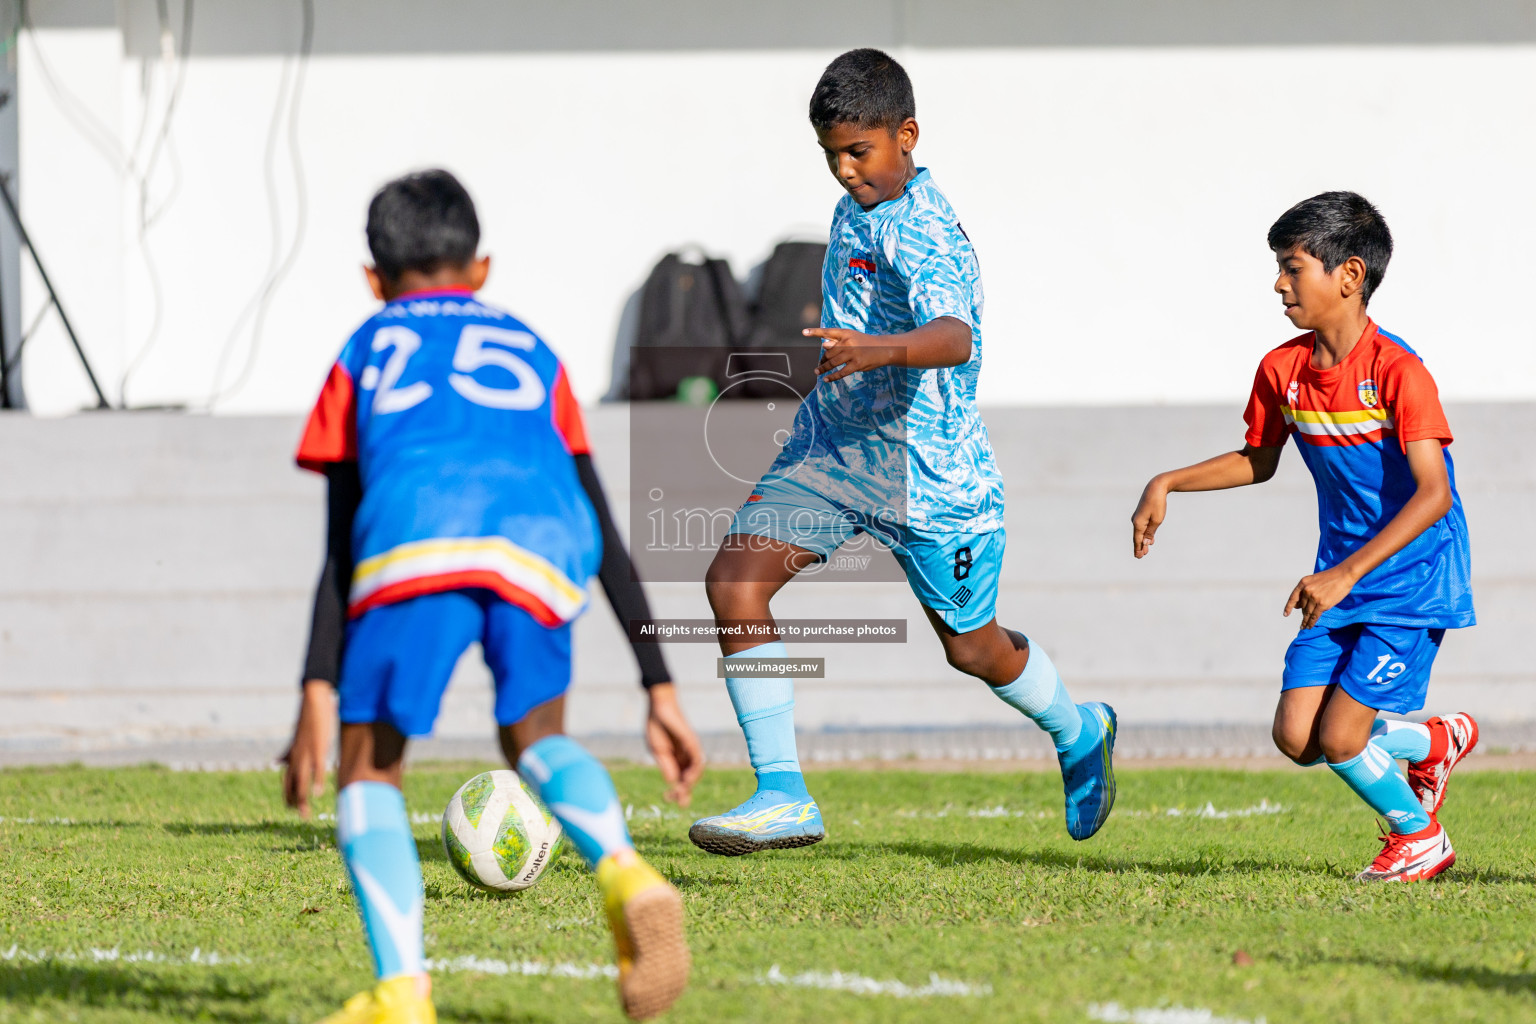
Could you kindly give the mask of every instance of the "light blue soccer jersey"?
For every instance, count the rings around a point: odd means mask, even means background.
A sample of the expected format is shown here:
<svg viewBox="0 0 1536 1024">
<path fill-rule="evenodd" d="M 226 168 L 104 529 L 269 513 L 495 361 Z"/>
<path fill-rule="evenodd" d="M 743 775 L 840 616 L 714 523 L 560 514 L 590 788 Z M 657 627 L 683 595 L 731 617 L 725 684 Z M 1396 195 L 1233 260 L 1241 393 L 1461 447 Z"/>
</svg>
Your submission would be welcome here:
<svg viewBox="0 0 1536 1024">
<path fill-rule="evenodd" d="M 982 360 L 982 287 L 977 257 L 948 200 L 922 168 L 899 197 L 867 211 L 847 195 L 836 205 L 822 277 L 822 326 L 852 329 L 870 335 L 900 335 L 946 315 L 966 323 L 973 333 L 970 359 L 959 366 L 922 370 L 891 366 L 852 374 L 838 381 L 820 380 L 799 410 L 790 437 L 766 478 L 790 477 L 841 504 L 928 532 L 986 532 L 1003 526 L 1004 491 L 986 429 L 976 408 L 975 391 Z"/>
</svg>

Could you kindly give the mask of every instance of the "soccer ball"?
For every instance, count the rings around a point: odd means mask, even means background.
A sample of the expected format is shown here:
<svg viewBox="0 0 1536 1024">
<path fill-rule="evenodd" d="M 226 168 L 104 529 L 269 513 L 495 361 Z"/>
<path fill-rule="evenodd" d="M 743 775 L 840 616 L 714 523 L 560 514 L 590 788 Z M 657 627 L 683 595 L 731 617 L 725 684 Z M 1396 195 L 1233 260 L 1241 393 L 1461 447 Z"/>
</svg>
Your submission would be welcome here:
<svg viewBox="0 0 1536 1024">
<path fill-rule="evenodd" d="M 563 829 L 548 809 L 512 770 L 494 770 L 473 777 L 458 790 L 447 805 L 442 822 L 442 840 L 450 863 L 465 882 L 490 893 L 511 893 L 533 886 L 565 847 Z"/>
</svg>

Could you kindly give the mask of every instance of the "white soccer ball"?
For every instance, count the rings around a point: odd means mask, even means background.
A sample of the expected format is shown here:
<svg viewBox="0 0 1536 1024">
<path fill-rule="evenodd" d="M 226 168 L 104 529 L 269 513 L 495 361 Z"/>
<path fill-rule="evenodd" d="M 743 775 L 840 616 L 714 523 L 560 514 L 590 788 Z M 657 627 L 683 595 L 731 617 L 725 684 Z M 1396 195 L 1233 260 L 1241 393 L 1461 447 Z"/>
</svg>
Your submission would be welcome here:
<svg viewBox="0 0 1536 1024">
<path fill-rule="evenodd" d="M 477 888 L 494 893 L 511 893 L 533 886 L 565 847 L 564 834 L 558 820 L 512 770 L 497 770 L 479 774 L 462 785 L 447 805 L 442 821 L 442 840 L 450 863 L 462 878 Z"/>
</svg>

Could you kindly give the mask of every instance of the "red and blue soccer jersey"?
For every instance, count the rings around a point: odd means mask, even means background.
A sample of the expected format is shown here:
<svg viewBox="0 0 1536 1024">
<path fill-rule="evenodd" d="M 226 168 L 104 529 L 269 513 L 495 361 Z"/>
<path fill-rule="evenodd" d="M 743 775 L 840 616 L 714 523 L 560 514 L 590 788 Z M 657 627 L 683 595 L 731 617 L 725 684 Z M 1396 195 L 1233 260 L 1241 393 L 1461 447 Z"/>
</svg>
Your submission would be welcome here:
<svg viewBox="0 0 1536 1024">
<path fill-rule="evenodd" d="M 311 413 L 296 459 L 300 466 L 321 472 L 327 463 L 357 460 L 363 495 L 354 522 L 349 614 L 355 618 L 373 607 L 431 593 L 461 589 L 488 589 L 549 627 L 570 621 L 584 609 L 587 582 L 600 560 L 601 537 L 595 513 L 577 477 L 573 455 L 589 451 L 584 424 L 559 359 L 535 334 L 508 313 L 482 303 L 467 289 L 402 295 L 369 320 L 347 341 Z"/>
<path fill-rule="evenodd" d="M 1317 486 L 1320 533 L 1316 572 L 1337 565 L 1382 530 L 1415 493 L 1417 487 L 1405 455 L 1408 442 L 1435 438 L 1445 447 L 1453 441 L 1432 376 L 1405 342 L 1370 323 L 1361 339 L 1341 363 L 1325 371 L 1311 368 L 1314 334 L 1309 332 L 1269 352 L 1261 362 L 1245 415 L 1249 446 L 1281 446 L 1292 433 Z M 1444 456 L 1452 493 L 1451 511 L 1360 580 L 1344 600 L 1321 616 L 1316 625 L 1330 628 L 1360 623 L 1451 629 L 1474 625 L 1468 532 L 1449 451 Z"/>
</svg>

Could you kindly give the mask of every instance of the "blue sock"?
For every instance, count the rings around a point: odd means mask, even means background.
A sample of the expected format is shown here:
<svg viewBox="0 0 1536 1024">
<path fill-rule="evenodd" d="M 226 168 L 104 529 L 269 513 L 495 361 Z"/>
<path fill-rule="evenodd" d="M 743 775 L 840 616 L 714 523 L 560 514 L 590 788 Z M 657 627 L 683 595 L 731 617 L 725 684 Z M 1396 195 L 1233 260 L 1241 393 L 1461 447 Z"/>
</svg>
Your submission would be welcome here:
<svg viewBox="0 0 1536 1024">
<path fill-rule="evenodd" d="M 1389 753 L 1372 740 L 1359 755 L 1341 763 L 1329 763 L 1332 770 L 1374 810 L 1388 820 L 1394 832 L 1409 833 L 1420 831 L 1430 825 L 1429 817 L 1413 794 L 1406 779 Z"/>
<path fill-rule="evenodd" d="M 1053 663 L 1037 643 L 1030 642 L 1028 663 L 1018 678 L 1005 686 L 992 688 L 994 693 L 1006 703 L 1022 712 L 1050 735 L 1058 752 L 1068 750 L 1080 736 L 1083 716 L 1071 699 Z"/>
<path fill-rule="evenodd" d="M 386 783 L 365 781 L 349 784 L 338 793 L 337 810 L 338 843 L 346 864 L 374 959 L 377 977 L 381 980 L 423 972 L 423 882 L 415 842 L 401 791 Z"/>
<path fill-rule="evenodd" d="M 528 747 L 519 757 L 518 770 L 549 808 L 588 864 L 594 867 L 602 857 L 633 847 L 615 789 L 607 770 L 576 742 L 563 734 L 542 739 Z"/>
<path fill-rule="evenodd" d="M 726 686 L 740 725 L 745 736 L 750 760 L 756 772 L 759 790 L 769 789 L 782 791 L 794 796 L 808 796 L 796 751 L 793 715 L 793 680 L 781 677 L 749 677 L 727 676 Z M 763 659 L 788 657 L 784 642 L 775 641 L 726 657 L 727 662 L 736 659 Z"/>
<path fill-rule="evenodd" d="M 1423 724 L 1394 720 L 1376 719 L 1371 734 L 1371 742 L 1379 746 L 1393 757 L 1413 762 L 1421 761 L 1429 756 L 1431 741 L 1429 729 Z"/>
</svg>

